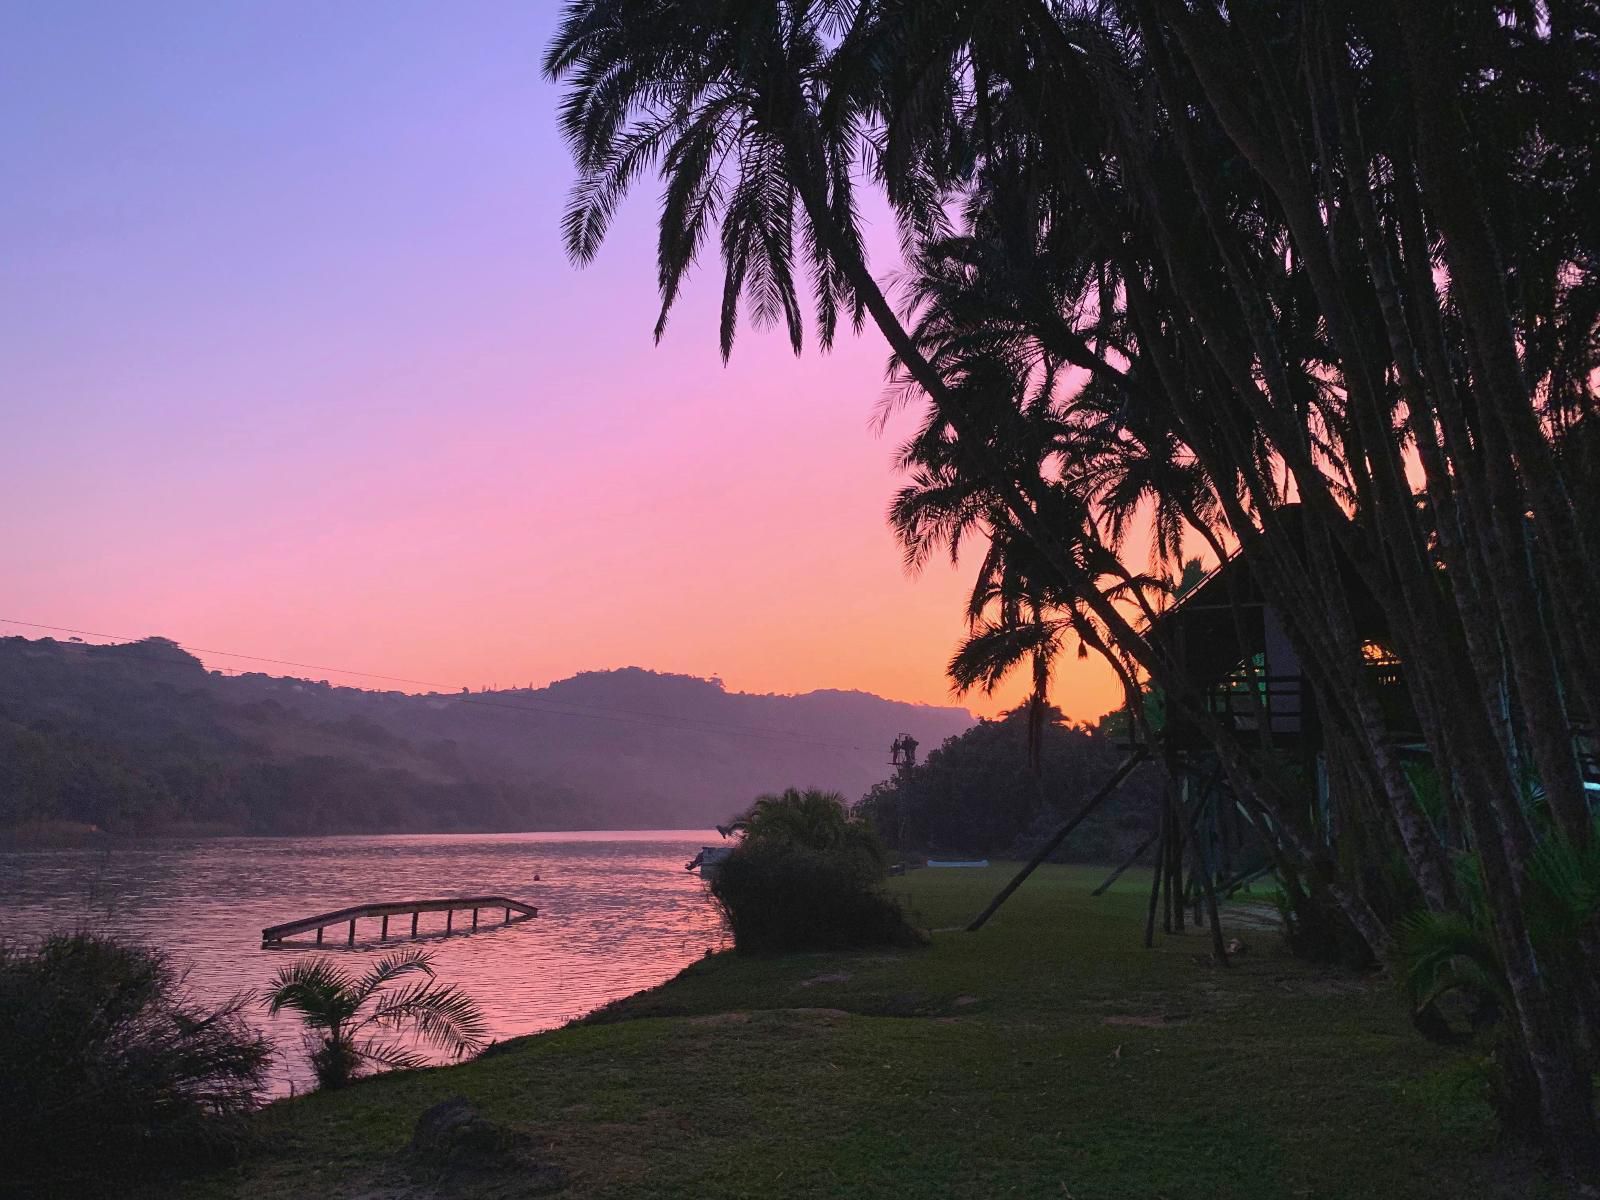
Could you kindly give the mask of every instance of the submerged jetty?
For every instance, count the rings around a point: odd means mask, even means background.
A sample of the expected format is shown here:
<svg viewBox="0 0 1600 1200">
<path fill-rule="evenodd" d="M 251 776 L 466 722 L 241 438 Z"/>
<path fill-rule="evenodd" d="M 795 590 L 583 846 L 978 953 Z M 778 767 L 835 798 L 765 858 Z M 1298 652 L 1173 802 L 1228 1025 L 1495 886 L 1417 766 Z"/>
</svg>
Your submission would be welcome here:
<svg viewBox="0 0 1600 1200">
<path fill-rule="evenodd" d="M 355 945 L 358 919 L 376 918 L 381 920 L 379 940 L 388 939 L 390 917 L 410 917 L 409 937 L 420 937 L 418 927 L 420 914 L 442 912 L 446 914 L 445 929 L 429 933 L 454 933 L 454 912 L 471 910 L 471 926 L 462 932 L 476 931 L 480 926 L 480 911 L 502 910 L 503 916 L 500 925 L 524 922 L 538 916 L 537 907 L 506 897 L 493 895 L 364 904 L 263 928 L 260 934 L 263 948 L 285 945 L 285 940 L 299 934 L 315 931 L 315 944 L 323 945 L 325 929 L 346 925 L 346 945 Z"/>
</svg>

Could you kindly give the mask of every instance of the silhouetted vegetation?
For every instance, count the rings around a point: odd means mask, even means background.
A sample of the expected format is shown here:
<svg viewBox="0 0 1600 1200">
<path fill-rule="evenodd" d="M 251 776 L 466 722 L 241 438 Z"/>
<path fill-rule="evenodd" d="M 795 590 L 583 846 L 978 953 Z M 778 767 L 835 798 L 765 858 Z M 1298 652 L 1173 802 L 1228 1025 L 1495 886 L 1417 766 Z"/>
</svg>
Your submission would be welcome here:
<svg viewBox="0 0 1600 1200">
<path fill-rule="evenodd" d="M 412 1034 L 455 1058 L 482 1048 L 486 1041 L 486 1023 L 475 1001 L 458 988 L 437 983 L 432 966 L 432 953 L 413 949 L 386 955 L 357 977 L 323 957 L 306 959 L 279 970 L 261 1002 L 273 1015 L 285 1009 L 298 1013 L 307 1028 L 309 1058 L 319 1084 L 325 1088 L 339 1088 L 373 1068 L 405 1069 L 424 1065 L 427 1059 L 400 1039 Z M 416 982 L 401 984 L 408 976 L 422 976 Z"/>
<path fill-rule="evenodd" d="M 1169 880 L 1180 882 L 1188 815 L 1225 808 L 1245 815 L 1312 904 L 1376 959 L 1390 952 L 1407 908 L 1464 916 L 1472 907 L 1452 860 L 1476 857 L 1485 927 L 1502 966 L 1541 1141 L 1576 1176 L 1600 1181 L 1594 1098 L 1600 943 L 1591 933 L 1569 963 L 1539 957 L 1525 876 L 1541 845 L 1588 843 L 1600 704 L 1600 534 L 1592 518 L 1600 413 L 1600 121 L 1594 12 L 1584 5 L 1194 4 L 884 0 L 747 4 L 582 0 L 568 4 L 545 68 L 567 88 L 560 117 L 579 171 L 564 229 L 575 260 L 593 258 L 626 191 L 659 167 L 661 325 L 703 250 L 720 249 L 726 281 L 719 342 L 728 355 L 743 311 L 803 346 L 807 284 L 824 346 L 845 321 L 873 319 L 894 353 L 889 405 L 920 404 L 924 422 L 900 456 L 910 479 L 891 515 L 912 565 L 965 546 L 996 547 L 976 632 L 1016 649 L 1069 639 L 1114 669 L 1132 699 L 1149 683 L 1196 740 L 1183 748 L 1141 731 L 1200 797 L 1169 823 Z M 1186 544 L 1216 563 L 1241 553 L 1259 601 L 1214 600 L 1265 639 L 1264 604 L 1280 619 L 1298 695 L 1316 708 L 1321 766 L 1289 762 L 1262 722 L 1214 705 L 1215 690 L 1259 697 L 1254 643 L 1205 679 L 1159 630 Z M 860 189 L 881 184 L 910 259 L 899 305 L 868 267 Z M 1436 812 L 1422 802 L 1403 762 L 1421 752 L 1444 780 Z M 1413 712 L 1399 738 L 1384 697 L 1402 687 Z M 1394 657 L 1374 670 L 1367 626 Z"/>
<path fill-rule="evenodd" d="M 869 790 L 856 808 L 888 846 L 904 851 L 973 856 L 1026 857 L 1109 776 L 1126 753 L 1125 746 L 1091 728 L 1066 724 L 1052 708 L 1036 726 L 1032 708 L 1024 708 L 997 720 L 983 722 L 931 752 L 922 763 Z M 1078 827 L 1056 854 L 1056 861 L 1118 863 L 1128 857 L 1157 827 L 1159 778 L 1155 769 L 1144 769 L 1127 782 L 1119 804 L 1097 810 Z M 1031 741 L 1038 768 L 1029 765 Z"/>
<path fill-rule="evenodd" d="M 215 1009 L 201 1009 L 186 996 L 182 981 L 162 953 L 95 935 L 53 935 L 34 947 L 0 944 L 0 1120 L 6 1150 L 0 1154 L 0 1192 L 10 1187 L 25 1195 L 67 1194 L 179 1163 L 191 1165 L 233 1156 L 243 1145 L 247 1129 L 241 1118 L 256 1106 L 271 1050 L 242 1018 L 243 997 Z"/>
<path fill-rule="evenodd" d="M 1418 1029 L 1437 1042 L 1469 1045 L 1479 1056 L 1479 1070 L 1490 1102 L 1505 1124 L 1527 1138 L 1538 1134 L 1537 1081 L 1516 1041 L 1515 1003 L 1506 968 L 1495 942 L 1485 898 L 1481 864 L 1469 854 L 1458 861 L 1459 882 L 1468 907 L 1462 912 L 1417 912 L 1400 921 L 1395 959 L 1398 978 L 1411 1004 Z M 1534 949 L 1556 978 L 1592 990 L 1597 982 L 1583 973 L 1584 943 L 1600 910 L 1600 836 L 1581 846 L 1556 837 L 1541 844 L 1529 862 L 1523 885 Z"/>
<path fill-rule="evenodd" d="M 838 794 L 790 789 L 781 795 L 762 797 L 734 826 L 743 832 L 740 844 L 719 866 L 710 887 L 741 953 L 773 953 L 917 944 L 921 940 L 897 902 L 883 890 L 887 860 L 881 843 L 867 823 L 850 815 Z"/>
</svg>

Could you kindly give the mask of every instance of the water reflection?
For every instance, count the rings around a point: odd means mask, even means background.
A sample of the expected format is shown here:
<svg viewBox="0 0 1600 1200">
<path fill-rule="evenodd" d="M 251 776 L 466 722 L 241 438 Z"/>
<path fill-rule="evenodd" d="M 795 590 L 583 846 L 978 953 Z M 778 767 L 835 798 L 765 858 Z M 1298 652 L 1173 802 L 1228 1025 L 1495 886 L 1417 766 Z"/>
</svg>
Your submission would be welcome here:
<svg viewBox="0 0 1600 1200">
<path fill-rule="evenodd" d="M 638 831 L 594 833 L 140 841 L 102 850 L 43 850 L 0 854 L 0 935 L 17 939 L 77 926 L 119 933 L 162 947 L 189 971 L 189 984 L 202 999 L 219 1000 L 244 988 L 259 990 L 294 952 L 260 948 L 261 928 L 356 904 L 465 895 L 503 895 L 538 907 L 538 918 L 505 926 L 487 912 L 477 933 L 421 937 L 416 944 L 433 952 L 438 975 L 478 999 L 497 1040 L 551 1028 L 620 996 L 663 981 L 725 939 L 719 920 L 698 879 L 682 869 L 699 845 L 718 840 L 712 831 Z M 321 951 L 355 970 L 394 947 L 411 944 L 407 919 L 391 921 L 389 941 L 379 944 L 377 918 L 361 922 L 355 948 L 345 948 L 345 928 L 330 929 Z M 298 1024 L 286 1013 L 274 1019 L 252 1014 L 281 1047 L 275 1085 L 280 1092 L 308 1081 Z M 445 925 L 444 913 L 423 916 L 420 932 L 438 935 Z M 301 952 L 318 950 L 307 936 Z"/>
</svg>

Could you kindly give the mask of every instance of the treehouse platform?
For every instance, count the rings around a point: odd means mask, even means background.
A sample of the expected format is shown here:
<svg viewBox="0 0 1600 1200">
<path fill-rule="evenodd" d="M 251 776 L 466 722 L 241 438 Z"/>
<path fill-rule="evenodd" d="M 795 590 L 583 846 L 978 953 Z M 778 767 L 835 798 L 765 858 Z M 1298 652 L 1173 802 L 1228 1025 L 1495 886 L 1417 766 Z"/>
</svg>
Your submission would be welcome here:
<svg viewBox="0 0 1600 1200">
<path fill-rule="evenodd" d="M 326 929 L 343 927 L 346 934 L 345 945 L 352 946 L 356 943 L 357 921 L 364 919 L 380 920 L 379 940 L 388 939 L 390 918 L 409 918 L 409 937 L 457 933 L 454 921 L 455 912 L 471 912 L 470 927 L 464 923 L 459 932 L 472 932 L 480 929 L 480 913 L 484 911 L 503 913 L 496 925 L 520 923 L 538 916 L 538 908 L 507 897 L 493 895 L 364 904 L 263 928 L 261 932 L 262 948 L 286 947 L 286 939 L 315 930 L 315 945 L 324 945 Z M 445 927 L 419 933 L 419 919 L 423 913 L 445 913 Z"/>
</svg>

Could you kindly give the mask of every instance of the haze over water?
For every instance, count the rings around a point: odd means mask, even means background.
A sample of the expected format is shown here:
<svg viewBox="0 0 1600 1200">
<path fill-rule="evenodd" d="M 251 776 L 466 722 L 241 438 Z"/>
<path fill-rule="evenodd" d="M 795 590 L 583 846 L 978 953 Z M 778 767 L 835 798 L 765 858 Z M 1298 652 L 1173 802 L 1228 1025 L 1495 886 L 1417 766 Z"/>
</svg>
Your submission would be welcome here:
<svg viewBox="0 0 1600 1200">
<path fill-rule="evenodd" d="M 725 941 L 720 919 L 699 878 L 682 867 L 700 845 L 718 840 L 715 832 L 675 830 L 481 835 L 413 835 L 282 839 L 140 840 L 102 849 L 42 850 L 0 853 L 0 936 L 19 940 L 78 926 L 122 934 L 166 949 L 188 973 L 191 989 L 202 1002 L 217 1003 L 241 989 L 260 990 L 277 970 L 307 952 L 321 952 L 358 974 L 383 953 L 412 944 L 434 951 L 437 977 L 468 992 L 483 1008 L 492 1038 L 499 1040 L 549 1029 L 634 991 L 654 986 Z M 360 922 L 355 949 L 344 948 L 345 928 L 330 929 L 322 951 L 260 949 L 261 928 L 355 904 L 473 895 L 506 895 L 539 907 L 536 919 L 504 927 L 487 911 L 479 933 L 409 939 L 409 920 L 391 919 L 391 940 L 378 944 L 379 921 Z M 272 1071 L 275 1092 L 305 1087 L 310 1079 L 298 1022 L 286 1015 L 272 1020 L 253 1007 L 250 1018 L 270 1033 L 281 1051 Z M 422 916 L 420 932 L 443 934 L 444 913 Z M 455 928 L 470 924 L 470 913 L 460 913 Z"/>
</svg>

